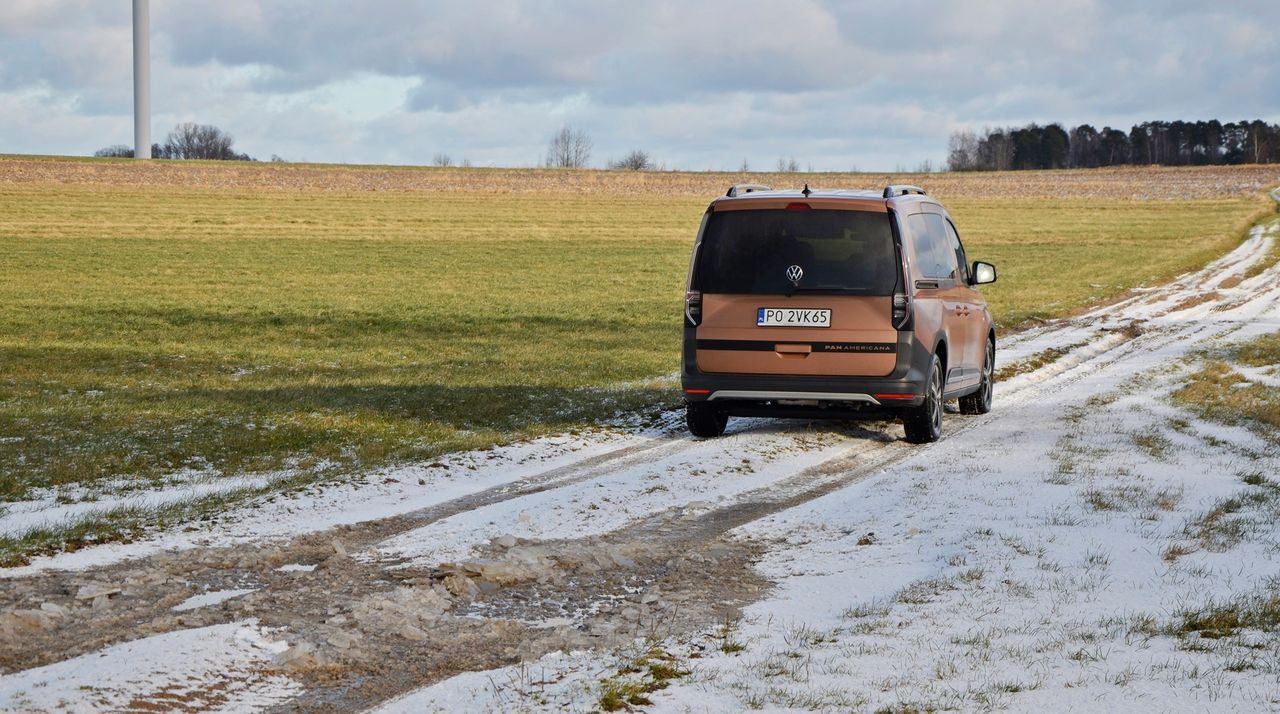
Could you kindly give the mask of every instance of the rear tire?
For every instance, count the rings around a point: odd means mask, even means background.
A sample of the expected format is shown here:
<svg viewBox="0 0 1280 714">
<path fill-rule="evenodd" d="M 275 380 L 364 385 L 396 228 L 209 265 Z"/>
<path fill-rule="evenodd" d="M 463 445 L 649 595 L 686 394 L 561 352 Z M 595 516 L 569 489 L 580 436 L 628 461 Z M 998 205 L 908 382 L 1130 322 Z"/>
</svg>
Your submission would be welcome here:
<svg viewBox="0 0 1280 714">
<path fill-rule="evenodd" d="M 728 415 L 716 409 L 713 405 L 702 402 L 686 404 L 686 423 L 691 434 L 696 437 L 711 438 L 720 436 L 724 433 L 728 419 Z"/>
<path fill-rule="evenodd" d="M 994 342 L 987 340 L 985 360 L 982 372 L 982 377 L 979 389 L 975 393 L 960 398 L 959 403 L 960 413 L 968 415 L 986 414 L 990 412 L 992 404 L 995 350 Z"/>
<path fill-rule="evenodd" d="M 903 417 L 903 422 L 906 441 L 915 444 L 935 443 L 941 436 L 943 405 L 942 393 L 943 385 L 942 363 L 936 354 L 932 357 L 928 380 L 925 386 L 925 400 L 920 406 L 910 408 Z"/>
</svg>

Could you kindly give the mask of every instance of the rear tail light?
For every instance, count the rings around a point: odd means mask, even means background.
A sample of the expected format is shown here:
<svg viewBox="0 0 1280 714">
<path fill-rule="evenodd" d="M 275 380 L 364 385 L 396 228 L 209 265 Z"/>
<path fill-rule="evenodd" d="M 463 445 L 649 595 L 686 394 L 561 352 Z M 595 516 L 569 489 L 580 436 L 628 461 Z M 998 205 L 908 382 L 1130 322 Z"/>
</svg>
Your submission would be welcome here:
<svg viewBox="0 0 1280 714">
<path fill-rule="evenodd" d="M 686 326 L 696 327 L 700 324 L 702 316 L 702 296 L 700 291 L 687 291 L 685 299 L 685 308 Z"/>
<path fill-rule="evenodd" d="M 896 329 L 902 330 L 909 329 L 913 313 L 910 294 L 905 293 L 894 293 L 892 303 L 892 322 Z"/>
</svg>

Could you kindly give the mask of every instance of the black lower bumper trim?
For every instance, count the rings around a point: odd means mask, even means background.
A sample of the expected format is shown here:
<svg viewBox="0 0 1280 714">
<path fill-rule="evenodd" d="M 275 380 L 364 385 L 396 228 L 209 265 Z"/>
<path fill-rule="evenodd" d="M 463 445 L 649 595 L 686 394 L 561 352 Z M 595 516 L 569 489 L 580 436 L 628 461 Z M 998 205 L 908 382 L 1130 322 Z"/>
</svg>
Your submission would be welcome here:
<svg viewBox="0 0 1280 714">
<path fill-rule="evenodd" d="M 894 420 L 901 417 L 902 410 L 871 405 L 852 408 L 846 406 L 832 407 L 821 407 L 790 405 L 782 405 L 745 401 L 716 401 L 717 409 L 730 416 L 749 417 L 854 420 Z"/>
</svg>

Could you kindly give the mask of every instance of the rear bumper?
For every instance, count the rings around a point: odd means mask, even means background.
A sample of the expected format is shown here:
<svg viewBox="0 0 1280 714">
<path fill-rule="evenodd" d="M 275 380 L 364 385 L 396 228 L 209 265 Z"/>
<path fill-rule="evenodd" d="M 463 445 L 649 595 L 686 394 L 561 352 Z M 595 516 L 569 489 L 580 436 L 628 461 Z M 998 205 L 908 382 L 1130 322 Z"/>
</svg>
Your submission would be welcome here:
<svg viewBox="0 0 1280 714">
<path fill-rule="evenodd" d="M 732 416 L 793 416 L 803 418 L 873 418 L 897 415 L 900 409 L 923 404 L 925 386 L 933 350 L 921 345 L 910 332 L 898 333 L 897 358 L 893 371 L 884 377 L 800 376 L 704 373 L 697 368 L 695 328 L 685 327 L 682 357 L 682 385 L 687 402 L 710 402 Z"/>
</svg>

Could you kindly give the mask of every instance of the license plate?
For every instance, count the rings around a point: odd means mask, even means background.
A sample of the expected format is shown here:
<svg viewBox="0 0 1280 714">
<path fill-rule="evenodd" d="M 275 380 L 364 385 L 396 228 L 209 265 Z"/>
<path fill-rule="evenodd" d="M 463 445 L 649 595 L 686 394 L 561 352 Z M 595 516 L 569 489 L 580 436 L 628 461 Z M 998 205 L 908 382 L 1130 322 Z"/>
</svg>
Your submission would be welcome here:
<svg viewBox="0 0 1280 714">
<path fill-rule="evenodd" d="M 757 313 L 757 326 L 780 327 L 804 327 L 827 328 L 831 326 L 831 309 L 772 308 L 760 307 Z"/>
</svg>

